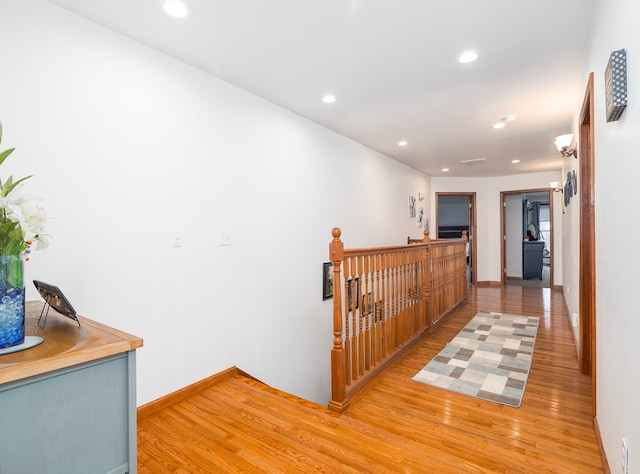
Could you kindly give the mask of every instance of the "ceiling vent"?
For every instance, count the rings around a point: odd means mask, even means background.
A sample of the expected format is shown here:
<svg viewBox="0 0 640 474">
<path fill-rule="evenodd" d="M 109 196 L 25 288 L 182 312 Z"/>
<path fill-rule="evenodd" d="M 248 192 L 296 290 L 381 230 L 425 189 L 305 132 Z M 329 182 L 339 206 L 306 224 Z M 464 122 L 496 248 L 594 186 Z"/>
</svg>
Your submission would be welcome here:
<svg viewBox="0 0 640 474">
<path fill-rule="evenodd" d="M 475 159 L 472 159 L 459 161 L 462 163 L 467 166 L 476 165 L 486 164 L 486 158 L 479 158 Z"/>
</svg>

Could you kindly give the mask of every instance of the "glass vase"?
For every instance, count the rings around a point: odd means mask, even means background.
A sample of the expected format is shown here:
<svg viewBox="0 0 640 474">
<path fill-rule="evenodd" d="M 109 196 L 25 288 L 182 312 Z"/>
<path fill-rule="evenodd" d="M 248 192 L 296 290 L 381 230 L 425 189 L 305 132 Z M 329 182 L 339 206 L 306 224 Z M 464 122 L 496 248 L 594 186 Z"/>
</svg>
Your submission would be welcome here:
<svg viewBox="0 0 640 474">
<path fill-rule="evenodd" d="M 24 261 L 22 256 L 0 256 L 0 349 L 21 344 L 25 341 L 25 295 L 23 271 L 24 269 Z"/>
</svg>

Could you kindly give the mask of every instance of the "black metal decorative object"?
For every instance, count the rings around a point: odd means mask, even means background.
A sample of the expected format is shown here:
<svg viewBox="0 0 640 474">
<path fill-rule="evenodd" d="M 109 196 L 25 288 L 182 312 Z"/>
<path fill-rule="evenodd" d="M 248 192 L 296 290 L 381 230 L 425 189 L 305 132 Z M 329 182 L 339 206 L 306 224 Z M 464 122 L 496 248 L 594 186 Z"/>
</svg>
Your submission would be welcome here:
<svg viewBox="0 0 640 474">
<path fill-rule="evenodd" d="M 617 121 L 625 110 L 627 105 L 627 74 L 626 49 L 620 49 L 612 52 L 609 59 L 605 72 L 605 88 L 606 108 L 607 122 Z"/>
</svg>

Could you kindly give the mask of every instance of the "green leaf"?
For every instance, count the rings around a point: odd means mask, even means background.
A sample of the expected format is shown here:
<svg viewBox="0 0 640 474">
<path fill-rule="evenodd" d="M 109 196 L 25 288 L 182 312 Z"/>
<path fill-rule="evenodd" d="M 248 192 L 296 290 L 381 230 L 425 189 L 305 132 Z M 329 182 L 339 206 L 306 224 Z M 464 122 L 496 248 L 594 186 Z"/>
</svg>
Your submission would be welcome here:
<svg viewBox="0 0 640 474">
<path fill-rule="evenodd" d="M 16 148 L 11 148 L 0 152 L 0 166 L 4 161 L 15 149 Z"/>
<path fill-rule="evenodd" d="M 7 277 L 7 282 L 10 287 L 15 288 L 19 288 L 23 287 L 23 267 L 24 267 L 21 257 L 11 258 L 10 259 Z"/>
<path fill-rule="evenodd" d="M 0 255 L 19 255 L 22 250 L 23 244 L 23 234 L 18 222 L 9 221 L 0 225 Z"/>
<path fill-rule="evenodd" d="M 0 120 L 0 144 L 2 140 L 3 127 L 2 129 L 2 123 Z"/>
<path fill-rule="evenodd" d="M 9 177 L 6 183 L 5 182 L 2 188 L 2 196 L 5 197 L 19 184 L 33 176 L 31 174 L 30 176 L 24 177 L 15 182 L 16 183 L 12 182 L 12 176 Z"/>
</svg>

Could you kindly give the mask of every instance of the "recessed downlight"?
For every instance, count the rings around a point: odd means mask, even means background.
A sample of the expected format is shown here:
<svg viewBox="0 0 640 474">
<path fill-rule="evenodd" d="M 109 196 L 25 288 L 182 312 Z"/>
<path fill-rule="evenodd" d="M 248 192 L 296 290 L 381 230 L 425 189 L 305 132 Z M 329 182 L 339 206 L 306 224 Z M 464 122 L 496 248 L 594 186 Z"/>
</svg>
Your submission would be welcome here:
<svg viewBox="0 0 640 474">
<path fill-rule="evenodd" d="M 189 8 L 184 2 L 176 0 L 168 0 L 164 2 L 163 7 L 164 11 L 169 15 L 175 18 L 183 18 L 189 15 Z"/>
<path fill-rule="evenodd" d="M 520 163 L 520 160 L 519 159 L 515 159 L 510 162 L 514 164 Z"/>
<path fill-rule="evenodd" d="M 336 97 L 334 95 L 330 94 L 327 94 L 322 97 L 322 101 L 327 104 L 330 104 L 335 102 L 336 101 Z"/>
<path fill-rule="evenodd" d="M 463 64 L 471 63 L 472 62 L 476 60 L 477 60 L 478 56 L 477 52 L 470 50 L 466 51 L 465 51 L 458 56 L 458 61 Z"/>
<path fill-rule="evenodd" d="M 401 140 L 398 142 L 398 146 L 403 147 L 407 146 L 408 144 L 409 143 L 405 140 Z"/>
<path fill-rule="evenodd" d="M 440 171 L 445 172 L 449 172 L 449 168 L 442 168 L 442 170 Z"/>
<path fill-rule="evenodd" d="M 513 123 L 516 119 L 516 115 L 508 115 L 503 117 L 497 122 L 492 126 L 492 128 L 497 129 L 501 129 L 506 127 L 506 125 Z"/>
</svg>

